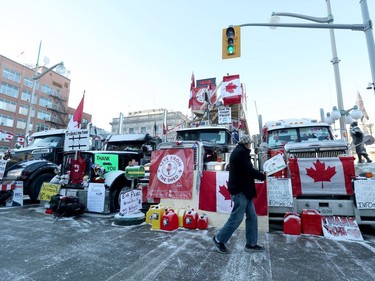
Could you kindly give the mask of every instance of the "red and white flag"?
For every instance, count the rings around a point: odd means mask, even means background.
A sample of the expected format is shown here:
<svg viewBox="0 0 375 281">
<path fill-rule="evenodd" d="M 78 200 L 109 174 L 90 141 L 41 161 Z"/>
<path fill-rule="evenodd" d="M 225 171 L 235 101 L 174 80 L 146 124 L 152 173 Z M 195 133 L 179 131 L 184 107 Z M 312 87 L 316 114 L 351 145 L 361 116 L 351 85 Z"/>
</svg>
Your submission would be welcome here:
<svg viewBox="0 0 375 281">
<path fill-rule="evenodd" d="M 14 134 L 10 132 L 6 132 L 5 136 L 5 140 L 8 141 L 12 141 L 14 137 Z"/>
<path fill-rule="evenodd" d="M 231 199 L 230 194 L 228 190 L 228 180 L 229 172 L 226 171 L 220 172 L 203 171 L 202 175 L 200 188 L 199 193 L 199 209 L 213 212 L 222 213 L 230 213 L 233 207 L 233 203 Z"/>
<path fill-rule="evenodd" d="M 241 103 L 242 93 L 242 89 L 239 75 L 233 75 L 229 76 L 225 76 L 223 77 L 223 81 L 221 89 L 221 97 L 223 100 L 225 106 L 232 104 L 237 104 Z"/>
<path fill-rule="evenodd" d="M 194 73 L 192 73 L 191 80 L 190 92 L 189 101 L 188 108 L 191 108 L 193 104 L 193 93 L 195 86 L 195 80 Z"/>
<path fill-rule="evenodd" d="M 21 144 L 22 145 L 23 145 L 25 141 L 25 137 L 21 136 L 20 136 L 18 137 L 17 138 L 17 142 Z"/>
<path fill-rule="evenodd" d="M 334 158 L 319 158 L 321 159 L 309 158 L 302 159 L 292 158 L 288 158 L 291 177 L 293 196 L 308 195 L 327 195 L 336 194 L 349 195 L 353 194 L 352 179 L 355 175 L 354 157 L 338 157 Z"/>
<path fill-rule="evenodd" d="M 81 129 L 81 125 L 83 116 L 84 98 L 85 96 L 84 94 L 74 114 L 70 120 L 68 124 L 68 130 L 72 130 Z"/>
</svg>

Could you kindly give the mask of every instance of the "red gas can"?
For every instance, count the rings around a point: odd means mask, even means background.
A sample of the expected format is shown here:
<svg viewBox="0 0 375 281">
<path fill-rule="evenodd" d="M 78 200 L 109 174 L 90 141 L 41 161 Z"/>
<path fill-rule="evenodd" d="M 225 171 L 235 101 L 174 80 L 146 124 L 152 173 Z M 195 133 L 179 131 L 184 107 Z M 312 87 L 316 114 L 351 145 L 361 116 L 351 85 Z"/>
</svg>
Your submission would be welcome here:
<svg viewBox="0 0 375 281">
<path fill-rule="evenodd" d="M 322 235 L 322 217 L 320 213 L 316 210 L 310 209 L 303 209 L 302 212 L 301 221 L 302 229 L 302 233 L 306 234 L 321 235 Z"/>
<path fill-rule="evenodd" d="M 287 212 L 284 217 L 284 224 L 283 226 L 284 234 L 299 235 L 301 234 L 301 220 L 300 216 L 296 213 L 291 212 Z"/>
<path fill-rule="evenodd" d="M 198 216 L 197 224 L 197 228 L 201 230 L 204 230 L 208 228 L 208 219 L 207 215 L 203 213 Z"/>
<path fill-rule="evenodd" d="M 166 209 L 162 217 L 161 226 L 161 230 L 171 231 L 176 230 L 179 226 L 178 217 L 176 213 L 175 213 L 173 209 Z"/>
<path fill-rule="evenodd" d="M 184 228 L 195 229 L 196 229 L 197 226 L 198 214 L 194 209 L 190 209 L 185 213 L 184 220 Z"/>
</svg>

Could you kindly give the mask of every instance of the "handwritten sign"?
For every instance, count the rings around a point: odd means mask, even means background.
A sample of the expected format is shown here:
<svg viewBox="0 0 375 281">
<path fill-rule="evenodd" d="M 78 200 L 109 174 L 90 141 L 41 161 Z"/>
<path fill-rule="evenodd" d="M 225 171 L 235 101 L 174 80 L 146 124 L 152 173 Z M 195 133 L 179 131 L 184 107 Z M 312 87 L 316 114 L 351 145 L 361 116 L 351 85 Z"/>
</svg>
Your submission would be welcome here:
<svg viewBox="0 0 375 281">
<path fill-rule="evenodd" d="M 50 201 L 51 197 L 54 195 L 58 194 L 61 186 L 59 184 L 55 184 L 47 182 L 44 182 L 41 188 L 38 196 L 38 200 L 46 201 Z"/>
<path fill-rule="evenodd" d="M 94 162 L 104 168 L 106 172 L 115 171 L 119 170 L 118 169 L 118 155 L 106 154 L 96 154 L 95 157 Z"/>
<path fill-rule="evenodd" d="M 0 179 L 1 179 L 3 178 L 6 166 L 6 165 L 8 161 L 4 160 L 0 160 Z"/>
<path fill-rule="evenodd" d="M 355 180 L 354 183 L 354 187 L 356 200 L 357 208 L 360 209 L 375 209 L 375 180 Z"/>
<path fill-rule="evenodd" d="M 104 211 L 105 195 L 105 185 L 102 183 L 89 183 L 87 198 L 87 210 L 91 212 L 98 212 L 100 213 Z"/>
<path fill-rule="evenodd" d="M 263 166 L 263 170 L 267 173 L 268 176 L 273 174 L 286 168 L 286 164 L 283 158 L 282 154 L 278 154 L 266 161 L 265 162 Z"/>
<path fill-rule="evenodd" d="M 120 214 L 125 215 L 135 213 L 140 209 L 142 208 L 142 191 L 139 189 L 135 189 L 121 193 L 121 197 Z"/>
<path fill-rule="evenodd" d="M 228 124 L 232 123 L 231 118 L 231 108 L 229 107 L 219 107 L 218 110 L 218 123 L 221 124 Z"/>
<path fill-rule="evenodd" d="M 357 223 L 354 217 L 329 216 L 330 217 L 323 217 L 322 219 L 323 233 L 324 237 L 335 240 L 358 240 L 362 241 L 363 239 L 361 232 Z"/>
<path fill-rule="evenodd" d="M 90 149 L 90 145 L 89 130 L 85 129 L 86 130 L 75 130 L 67 131 L 65 132 L 64 151 L 86 151 Z"/>
<path fill-rule="evenodd" d="M 282 178 L 278 178 L 269 177 L 267 180 L 268 203 L 269 207 L 270 206 L 293 207 L 293 201 L 292 190 L 291 181 L 290 179 Z"/>
</svg>

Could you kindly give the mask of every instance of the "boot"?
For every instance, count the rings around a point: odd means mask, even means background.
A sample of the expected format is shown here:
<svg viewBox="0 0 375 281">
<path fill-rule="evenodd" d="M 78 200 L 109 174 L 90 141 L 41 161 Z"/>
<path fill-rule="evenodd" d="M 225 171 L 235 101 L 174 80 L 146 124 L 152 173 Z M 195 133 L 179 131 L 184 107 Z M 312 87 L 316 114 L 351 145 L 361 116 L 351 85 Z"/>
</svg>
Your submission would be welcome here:
<svg viewBox="0 0 375 281">
<path fill-rule="evenodd" d="M 369 158 L 367 153 L 364 153 L 363 155 L 364 157 L 367 161 L 367 163 L 372 163 L 372 160 Z"/>
</svg>

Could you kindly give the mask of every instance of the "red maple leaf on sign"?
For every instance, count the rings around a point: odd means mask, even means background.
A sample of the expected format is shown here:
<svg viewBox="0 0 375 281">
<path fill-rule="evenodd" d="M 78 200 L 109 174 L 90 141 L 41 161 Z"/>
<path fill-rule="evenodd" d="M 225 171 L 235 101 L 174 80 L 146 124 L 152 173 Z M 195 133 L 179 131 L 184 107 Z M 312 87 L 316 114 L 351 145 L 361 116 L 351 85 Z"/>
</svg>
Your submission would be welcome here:
<svg viewBox="0 0 375 281">
<path fill-rule="evenodd" d="M 322 190 L 324 187 L 323 182 L 325 181 L 330 182 L 332 177 L 336 174 L 336 170 L 335 167 L 331 167 L 325 168 L 325 163 L 321 162 L 318 160 L 314 163 L 315 168 L 306 168 L 307 176 L 308 176 L 315 180 L 313 181 L 316 182 L 322 181 Z"/>
<path fill-rule="evenodd" d="M 234 84 L 232 83 L 234 82 L 231 82 L 225 86 L 226 92 L 230 93 L 234 93 L 234 92 L 238 86 Z"/>
</svg>

